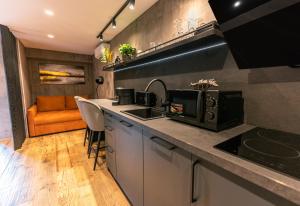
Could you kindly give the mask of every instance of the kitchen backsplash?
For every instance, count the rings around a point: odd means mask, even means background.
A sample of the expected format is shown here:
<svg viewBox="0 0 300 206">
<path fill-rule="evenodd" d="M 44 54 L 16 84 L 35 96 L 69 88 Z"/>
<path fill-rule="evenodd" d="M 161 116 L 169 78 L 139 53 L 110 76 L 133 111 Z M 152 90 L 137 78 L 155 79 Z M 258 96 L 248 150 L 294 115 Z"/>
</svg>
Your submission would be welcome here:
<svg viewBox="0 0 300 206">
<path fill-rule="evenodd" d="M 220 89 L 231 90 L 242 90 L 245 100 L 245 122 L 259 126 L 287 131 L 300 134 L 300 69 L 294 69 L 285 67 L 279 68 L 254 69 L 250 70 L 239 70 L 230 52 L 226 46 L 217 48 L 207 51 L 195 58 L 187 59 L 178 59 L 172 63 L 167 62 L 127 71 L 114 73 L 115 83 L 115 87 L 121 86 L 138 90 L 144 90 L 148 82 L 154 78 L 159 78 L 165 81 L 169 89 L 182 88 L 189 88 L 189 83 L 202 79 L 215 78 L 220 85 Z M 149 10 L 130 25 L 111 41 L 112 49 L 116 51 L 120 43 L 128 42 L 134 44 L 139 49 L 145 49 L 152 42 L 166 41 L 174 35 L 174 22 L 181 17 L 185 20 L 189 9 L 195 17 L 207 22 L 215 19 L 206 0 L 160 0 Z M 163 90 L 159 84 L 155 84 L 151 90 L 163 96 L 161 93 Z"/>
</svg>

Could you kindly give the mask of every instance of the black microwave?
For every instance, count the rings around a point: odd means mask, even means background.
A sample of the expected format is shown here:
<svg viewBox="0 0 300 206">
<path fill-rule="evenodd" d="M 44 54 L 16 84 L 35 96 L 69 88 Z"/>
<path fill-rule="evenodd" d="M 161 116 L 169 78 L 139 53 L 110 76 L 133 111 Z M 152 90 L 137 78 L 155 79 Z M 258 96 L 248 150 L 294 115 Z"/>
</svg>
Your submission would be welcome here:
<svg viewBox="0 0 300 206">
<path fill-rule="evenodd" d="M 216 131 L 220 131 L 229 128 L 242 124 L 244 119 L 244 101 L 241 91 L 228 91 L 210 90 L 206 91 L 192 90 L 168 90 L 168 101 L 169 103 L 167 111 L 167 116 L 174 120 L 190 124 L 204 128 Z"/>
</svg>

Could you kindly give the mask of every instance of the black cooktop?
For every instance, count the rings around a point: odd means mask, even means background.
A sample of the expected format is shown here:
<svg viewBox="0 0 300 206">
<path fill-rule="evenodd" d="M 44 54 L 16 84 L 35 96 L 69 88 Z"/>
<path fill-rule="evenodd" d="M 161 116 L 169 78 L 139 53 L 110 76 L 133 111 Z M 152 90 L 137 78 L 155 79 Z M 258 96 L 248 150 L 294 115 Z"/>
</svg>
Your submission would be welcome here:
<svg viewBox="0 0 300 206">
<path fill-rule="evenodd" d="M 257 127 L 249 131 L 238 136 L 228 140 L 215 146 L 215 147 L 219 149 L 240 157 L 262 165 L 277 171 L 291 176 L 295 178 L 300 179 L 300 135 L 274 130 L 266 129 Z"/>
</svg>

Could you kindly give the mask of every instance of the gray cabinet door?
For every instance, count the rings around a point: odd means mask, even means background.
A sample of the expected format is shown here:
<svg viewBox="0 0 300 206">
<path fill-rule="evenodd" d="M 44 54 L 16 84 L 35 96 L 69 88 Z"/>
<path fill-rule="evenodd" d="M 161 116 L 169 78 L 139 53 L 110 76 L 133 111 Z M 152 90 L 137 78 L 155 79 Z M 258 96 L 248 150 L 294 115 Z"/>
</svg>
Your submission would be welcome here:
<svg viewBox="0 0 300 206">
<path fill-rule="evenodd" d="M 194 197 L 196 201 L 191 206 L 274 206 L 273 204 L 260 197 L 244 188 L 244 187 L 233 182 L 212 170 L 208 168 L 204 162 L 199 161 L 195 166 L 194 171 L 195 171 L 194 180 Z"/>
<path fill-rule="evenodd" d="M 116 140 L 116 150 L 117 180 L 122 189 L 130 201 L 134 206 L 143 206 L 143 148 L 142 129 L 139 127 L 126 122 L 127 121 L 120 120 L 118 122 Z"/>
<path fill-rule="evenodd" d="M 155 137 L 151 134 L 143 131 L 144 141 L 144 206 L 187 206 L 191 204 L 191 174 L 192 162 L 190 153 L 187 152 L 157 137 Z"/>
<path fill-rule="evenodd" d="M 116 127 L 116 123 L 113 117 L 114 116 L 108 115 L 110 114 L 105 114 L 104 125 L 105 123 L 105 132 L 106 150 L 106 165 L 113 176 L 115 179 L 117 174 L 116 169 L 116 152 L 115 145 Z"/>
</svg>

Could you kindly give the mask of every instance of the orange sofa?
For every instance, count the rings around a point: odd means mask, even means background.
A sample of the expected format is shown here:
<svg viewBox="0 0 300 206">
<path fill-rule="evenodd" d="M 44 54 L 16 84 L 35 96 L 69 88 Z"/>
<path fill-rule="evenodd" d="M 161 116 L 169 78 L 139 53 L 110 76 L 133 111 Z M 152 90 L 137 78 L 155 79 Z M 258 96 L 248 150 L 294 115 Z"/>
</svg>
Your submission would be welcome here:
<svg viewBox="0 0 300 206">
<path fill-rule="evenodd" d="M 85 122 L 83 121 L 81 117 L 74 98 L 73 96 L 38 96 L 36 104 L 35 104 L 28 109 L 27 114 L 29 133 L 31 137 L 60 132 L 81 129 L 85 128 L 86 126 Z"/>
</svg>

